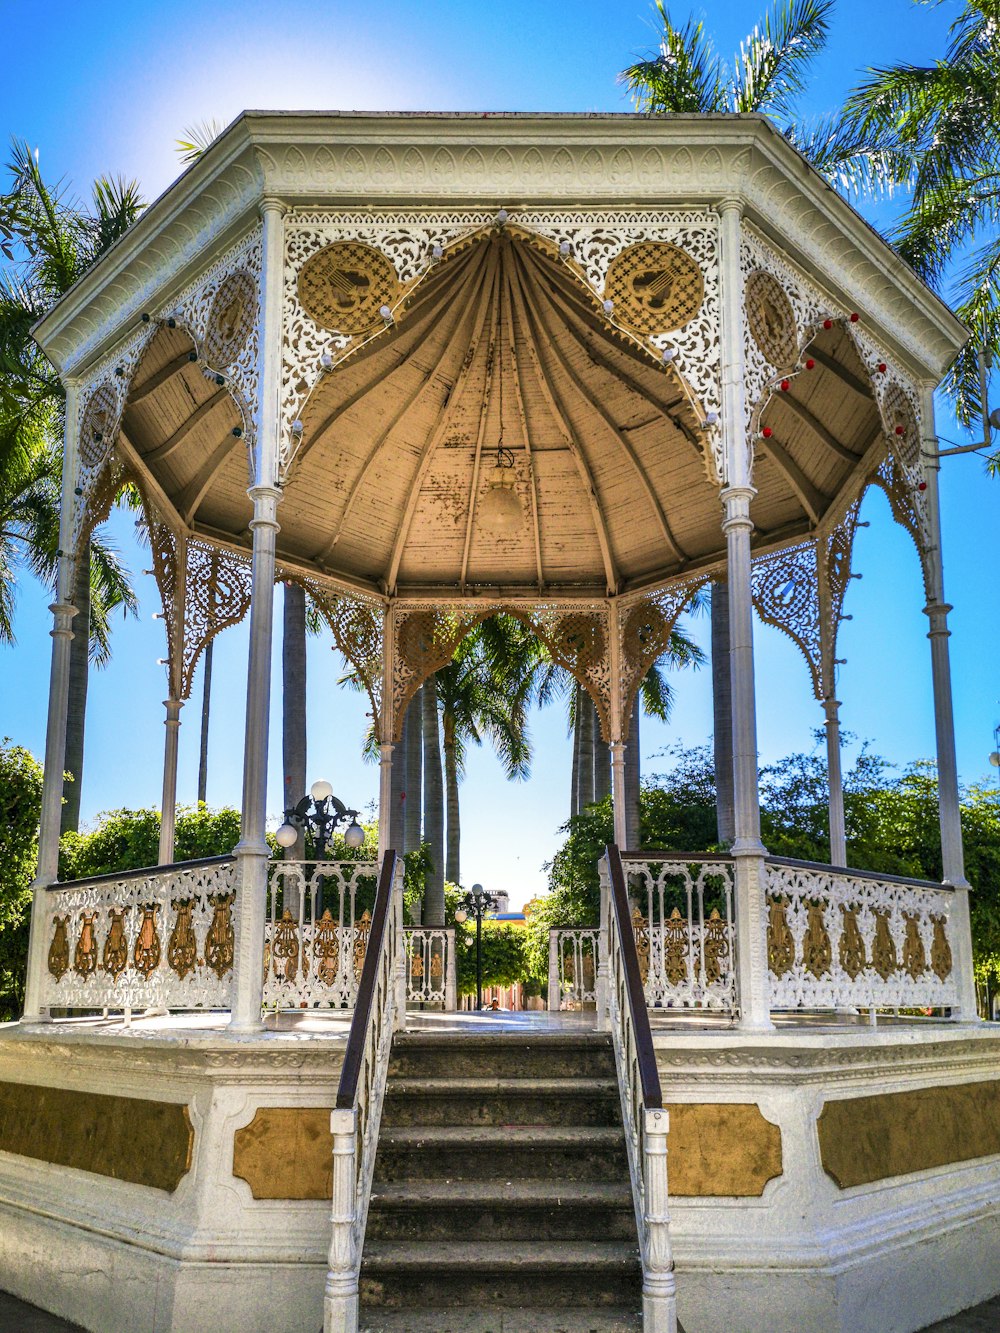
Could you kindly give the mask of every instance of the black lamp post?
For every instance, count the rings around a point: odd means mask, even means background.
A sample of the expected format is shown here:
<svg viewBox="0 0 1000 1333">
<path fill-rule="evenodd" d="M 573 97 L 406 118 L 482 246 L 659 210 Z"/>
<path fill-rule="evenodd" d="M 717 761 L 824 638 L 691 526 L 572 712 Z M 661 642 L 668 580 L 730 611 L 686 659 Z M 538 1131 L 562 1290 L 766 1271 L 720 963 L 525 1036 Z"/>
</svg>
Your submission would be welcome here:
<svg viewBox="0 0 1000 1333">
<path fill-rule="evenodd" d="M 482 1011 L 482 923 L 484 914 L 489 911 L 497 911 L 498 903 L 494 896 L 485 892 L 482 885 L 478 883 L 473 885 L 471 891 L 466 893 L 460 901 L 455 919 L 460 923 L 466 921 L 470 912 L 475 915 L 476 927 L 477 1002 L 476 1007 L 477 1011 Z"/>
<path fill-rule="evenodd" d="M 358 811 L 347 807 L 334 795 L 331 784 L 323 780 L 313 783 L 309 793 L 293 807 L 285 811 L 285 820 L 275 834 L 278 844 L 285 849 L 293 847 L 303 832 L 311 834 L 317 861 L 326 859 L 328 846 L 338 826 L 350 820 L 344 834 L 345 844 L 355 850 L 364 844 L 364 830 L 357 821 Z M 323 909 L 322 878 L 317 880 L 317 915 L 321 914 Z"/>
</svg>

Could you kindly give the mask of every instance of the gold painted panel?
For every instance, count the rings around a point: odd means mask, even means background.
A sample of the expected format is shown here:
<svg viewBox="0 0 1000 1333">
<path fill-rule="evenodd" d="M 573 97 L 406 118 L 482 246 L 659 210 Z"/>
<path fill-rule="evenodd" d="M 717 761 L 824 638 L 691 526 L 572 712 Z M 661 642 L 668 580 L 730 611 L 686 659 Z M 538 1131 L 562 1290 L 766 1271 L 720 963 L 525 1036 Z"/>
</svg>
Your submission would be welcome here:
<svg viewBox="0 0 1000 1333">
<path fill-rule="evenodd" d="M 822 1165 L 834 1181 L 842 1189 L 1000 1153 L 1000 1080 L 834 1100 L 825 1103 L 817 1124 Z"/>
<path fill-rule="evenodd" d="M 756 1103 L 680 1103 L 669 1105 L 668 1164 L 669 1194 L 673 1197 L 760 1197 L 768 1181 L 783 1174 L 781 1133 L 778 1126 L 765 1119 Z"/>
<path fill-rule="evenodd" d="M 0 1083 L 0 1151 L 11 1153 L 173 1193 L 191 1165 L 194 1135 L 187 1104 L 16 1083 Z"/>
<path fill-rule="evenodd" d="M 330 1129 L 331 1108 L 313 1107 L 271 1107 L 259 1107 L 253 1120 L 235 1133 L 233 1175 L 248 1182 L 254 1199 L 330 1200 L 332 1196 L 332 1135 Z"/>
</svg>

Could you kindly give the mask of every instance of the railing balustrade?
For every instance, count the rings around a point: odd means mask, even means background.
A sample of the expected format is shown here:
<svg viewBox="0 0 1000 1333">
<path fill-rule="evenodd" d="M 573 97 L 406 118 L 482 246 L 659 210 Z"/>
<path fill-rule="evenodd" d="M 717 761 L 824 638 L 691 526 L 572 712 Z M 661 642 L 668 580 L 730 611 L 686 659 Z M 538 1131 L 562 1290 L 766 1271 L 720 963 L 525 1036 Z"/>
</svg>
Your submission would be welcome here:
<svg viewBox="0 0 1000 1333">
<path fill-rule="evenodd" d="M 634 905 L 631 912 L 640 971 L 647 1003 L 650 1007 L 711 1009 L 732 1013 L 736 1007 L 735 938 L 733 919 L 733 865 L 729 857 L 682 853 L 650 852 L 639 854 L 623 853 L 621 857 L 629 895 Z"/>
<path fill-rule="evenodd" d="M 599 929 L 591 927 L 564 927 L 550 929 L 549 941 L 548 1007 L 550 1011 L 567 1010 L 581 1010 L 587 1003 L 597 1003 Z"/>
<path fill-rule="evenodd" d="M 423 927 L 406 927 L 404 931 L 406 962 L 406 1002 L 426 1006 L 439 1005 L 446 1011 L 457 1010 L 457 979 L 454 929 Z"/>
<path fill-rule="evenodd" d="M 330 1114 L 333 1137 L 333 1170 L 332 1229 L 326 1290 L 324 1327 L 327 1333 L 356 1333 L 358 1326 L 359 1280 L 365 1229 L 393 1031 L 405 1018 L 401 983 L 404 945 L 402 919 L 402 860 L 391 850 L 383 858 L 373 910 L 367 952 L 364 958 L 334 1111 Z"/>
<path fill-rule="evenodd" d="M 269 911 L 265 931 L 263 1003 L 266 1009 L 333 1009 L 354 1007 L 371 927 L 371 909 L 379 867 L 372 861 L 301 861 L 281 859 L 269 863 Z"/>
<path fill-rule="evenodd" d="M 610 845 L 602 863 L 602 932 L 607 952 L 607 1014 L 615 1055 L 643 1271 L 643 1333 L 676 1333 L 676 1293 L 668 1215 L 667 1136 L 669 1121 L 663 1102 L 642 982 L 622 859 L 616 846 Z"/>
<path fill-rule="evenodd" d="M 874 873 L 838 869 L 771 856 L 767 860 L 767 951 L 772 1009 L 853 1008 L 947 1008 L 958 1004 L 951 922 L 952 891 L 939 885 Z"/>
<path fill-rule="evenodd" d="M 88 878 L 52 885 L 46 895 L 47 966 L 41 999 L 43 1007 L 125 1010 L 169 1008 L 175 1010 L 228 1009 L 230 1002 L 234 949 L 235 858 L 222 856 Z"/>
</svg>

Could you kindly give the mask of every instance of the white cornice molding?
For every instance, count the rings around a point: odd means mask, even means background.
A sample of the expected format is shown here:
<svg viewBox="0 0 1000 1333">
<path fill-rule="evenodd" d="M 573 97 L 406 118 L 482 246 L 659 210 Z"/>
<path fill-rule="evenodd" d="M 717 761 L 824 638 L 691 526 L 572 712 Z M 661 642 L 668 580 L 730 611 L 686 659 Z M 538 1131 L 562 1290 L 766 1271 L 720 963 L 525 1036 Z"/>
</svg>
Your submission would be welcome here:
<svg viewBox="0 0 1000 1333">
<path fill-rule="evenodd" d="M 273 196 L 293 207 L 368 208 L 464 206 L 670 208 L 742 198 L 748 217 L 841 303 L 862 312 L 874 336 L 904 359 L 913 372 L 939 379 L 968 335 L 949 309 L 921 282 L 851 206 L 831 189 L 767 120 L 759 116 L 511 115 L 431 115 L 245 112 L 198 162 L 153 203 L 133 229 L 38 325 L 35 336 L 58 368 L 79 373 L 124 334 L 144 310 L 162 311 L 175 293 L 255 219 L 262 197 Z"/>
</svg>

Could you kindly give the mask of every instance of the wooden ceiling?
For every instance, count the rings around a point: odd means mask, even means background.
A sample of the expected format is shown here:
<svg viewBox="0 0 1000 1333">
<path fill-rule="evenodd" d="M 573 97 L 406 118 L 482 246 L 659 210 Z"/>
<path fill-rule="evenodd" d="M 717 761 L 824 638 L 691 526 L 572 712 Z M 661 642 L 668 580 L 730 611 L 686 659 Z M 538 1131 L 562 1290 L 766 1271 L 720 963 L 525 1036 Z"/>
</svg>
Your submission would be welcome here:
<svg viewBox="0 0 1000 1333">
<path fill-rule="evenodd" d="M 593 595 L 648 585 L 723 556 L 719 488 L 708 478 L 700 421 L 674 371 L 610 326 L 598 301 L 546 245 L 508 228 L 484 234 L 440 263 L 398 312 L 395 323 L 321 378 L 303 413 L 303 435 L 279 510 L 279 555 L 290 562 L 398 595 L 486 592 Z M 246 449 L 233 433 L 241 418 L 229 395 L 190 360 L 191 344 L 180 329 L 159 331 L 139 368 L 122 424 L 125 444 L 148 474 L 154 498 L 194 531 L 249 545 Z M 849 335 L 834 326 L 809 350 L 816 366 L 774 397 L 762 416 L 772 435 L 758 444 L 753 512 L 757 545 L 766 546 L 811 529 L 856 473 L 860 461 L 879 433 L 878 415 Z M 491 485 L 501 432 L 522 514 L 520 527 L 500 536 L 483 523 L 482 502 Z"/>
</svg>

